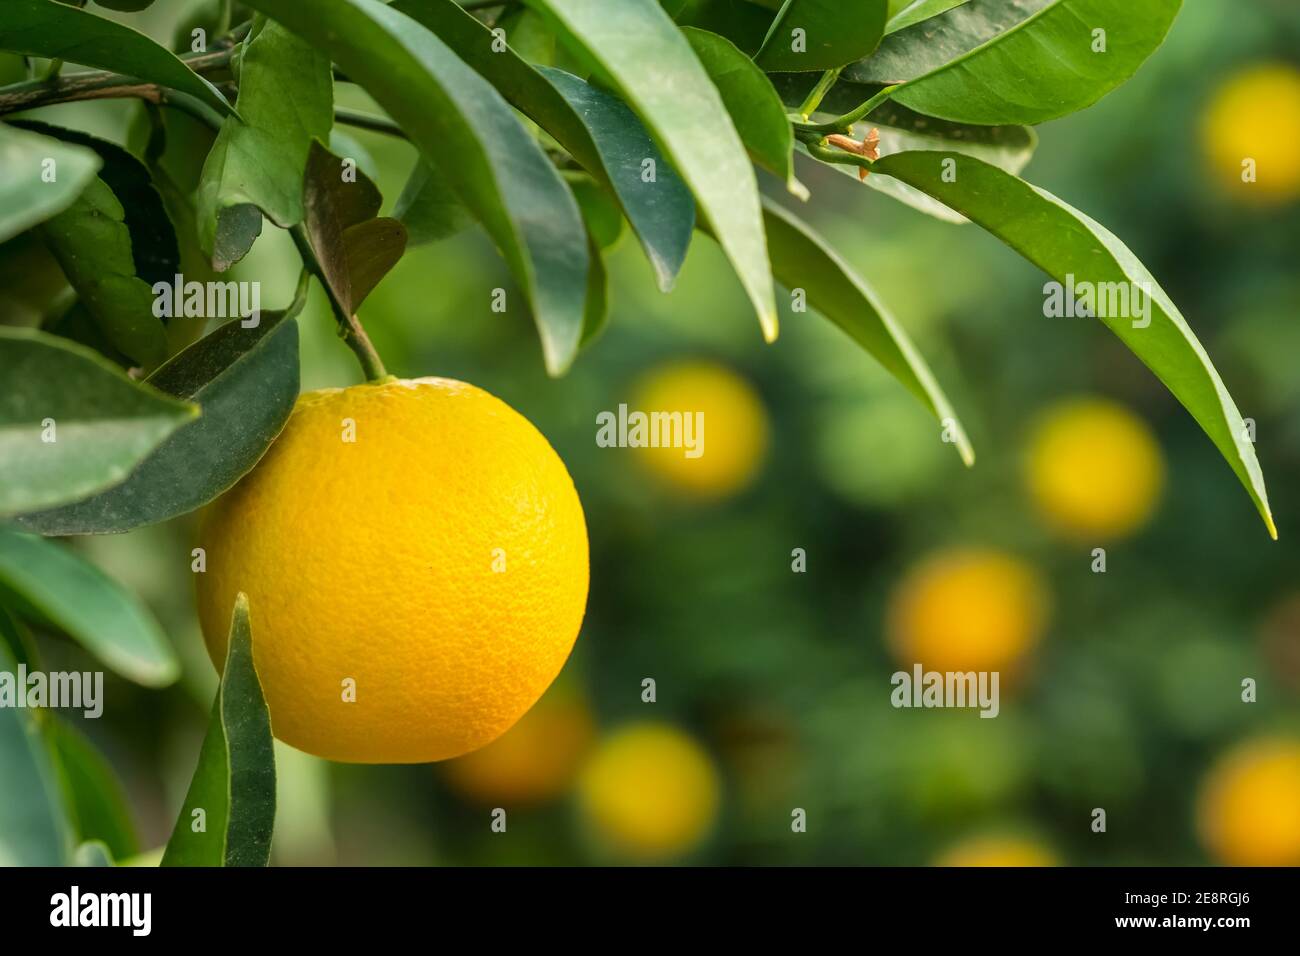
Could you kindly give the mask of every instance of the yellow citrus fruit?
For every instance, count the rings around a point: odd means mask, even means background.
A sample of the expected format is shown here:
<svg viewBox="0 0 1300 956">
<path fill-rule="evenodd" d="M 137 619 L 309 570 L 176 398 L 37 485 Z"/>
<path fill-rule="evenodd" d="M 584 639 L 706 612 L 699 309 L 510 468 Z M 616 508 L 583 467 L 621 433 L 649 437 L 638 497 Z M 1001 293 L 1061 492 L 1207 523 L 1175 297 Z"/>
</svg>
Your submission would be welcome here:
<svg viewBox="0 0 1300 956">
<path fill-rule="evenodd" d="M 582 773 L 579 786 L 581 809 L 596 835 L 615 850 L 629 857 L 649 861 L 671 857 L 689 850 L 705 836 L 715 820 L 719 802 L 720 783 L 712 760 L 692 737 L 670 725 L 648 722 L 627 725 L 603 739 Z"/>
<path fill-rule="evenodd" d="M 450 785 L 464 796 L 476 802 L 517 806 L 543 802 L 564 794 L 573 783 L 594 738 L 594 722 L 586 700 L 577 691 L 556 685 L 506 733 L 486 746 L 441 765 Z"/>
<path fill-rule="evenodd" d="M 588 542 L 581 504 L 563 463 L 541 434 L 516 411 L 481 389 L 454 380 L 427 378 L 315 391 L 301 396 L 285 428 L 259 465 L 210 508 L 200 528 L 207 572 L 196 575 L 200 618 L 212 659 L 222 667 L 234 598 L 242 590 L 249 599 L 255 658 L 276 736 L 297 748 L 333 760 L 357 762 L 426 762 L 458 756 L 491 742 L 514 724 L 545 691 L 566 661 L 584 616 L 588 584 Z"/>
<path fill-rule="evenodd" d="M 693 430 L 689 436 L 697 444 L 693 450 L 663 439 L 657 447 L 637 446 L 638 458 L 651 473 L 684 496 L 703 499 L 723 498 L 751 484 L 765 455 L 768 441 L 767 415 L 758 394 L 746 380 L 724 366 L 708 361 L 686 361 L 662 366 L 647 373 L 634 388 L 630 412 L 681 414 L 681 421 L 694 429 L 702 422 L 702 435 Z"/>
<path fill-rule="evenodd" d="M 1121 405 L 1103 399 L 1083 398 L 1064 401 L 1048 409 L 1039 419 L 1029 439 L 1024 475 L 1033 501 L 1045 520 L 1069 537 L 1087 541 L 1122 537 L 1135 531 L 1149 519 L 1159 501 L 1164 479 L 1164 459 L 1149 427 Z"/>
<path fill-rule="evenodd" d="M 1262 738 L 1242 745 L 1226 754 L 1210 771 L 1202 788 L 1198 809 L 1199 826 L 1203 841 L 1217 859 L 1228 865 L 1255 866 L 1300 866 L 1300 740 L 1280 738 Z"/>
<path fill-rule="evenodd" d="M 1059 865 L 1054 853 L 1040 843 L 1027 837 L 1008 835 L 984 835 L 966 839 L 950 848 L 936 860 L 935 865 L 949 867 L 1049 867 Z"/>
<path fill-rule="evenodd" d="M 893 594 L 888 611 L 887 630 L 890 644 L 898 660 L 905 665 L 920 664 L 927 670 L 946 672 L 989 671 L 1016 673 L 1024 657 L 1039 641 L 1046 621 L 1047 601 L 1045 586 L 1033 568 L 1017 558 L 999 551 L 980 549 L 953 549 L 935 553 L 910 570 Z"/>
<path fill-rule="evenodd" d="M 1300 197 L 1300 69 L 1284 63 L 1264 63 L 1251 66 L 1229 78 L 1216 92 L 1203 114 L 1200 135 L 1207 162 L 1217 181 L 1237 195 L 1263 203 L 1281 203 Z M 1243 162 L 1254 159 L 1256 182 L 1243 181 Z"/>
</svg>

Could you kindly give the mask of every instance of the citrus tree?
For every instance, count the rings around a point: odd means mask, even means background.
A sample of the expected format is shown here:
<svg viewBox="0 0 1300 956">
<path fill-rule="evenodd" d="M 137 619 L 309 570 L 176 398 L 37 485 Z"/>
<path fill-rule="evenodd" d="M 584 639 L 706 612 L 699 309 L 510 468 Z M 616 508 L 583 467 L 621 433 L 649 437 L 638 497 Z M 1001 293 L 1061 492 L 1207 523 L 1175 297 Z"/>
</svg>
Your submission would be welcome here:
<svg viewBox="0 0 1300 956">
<path fill-rule="evenodd" d="M 580 626 L 588 587 L 585 520 L 564 465 L 530 424 L 494 397 L 461 382 L 393 379 L 357 318 L 359 307 L 409 248 L 480 227 L 500 252 L 514 284 L 483 290 L 495 310 L 531 313 L 547 372 L 561 377 L 603 328 L 608 305 L 604 252 L 630 228 L 662 290 L 670 290 L 692 241 L 716 242 L 732 267 L 766 341 L 778 343 L 778 314 L 814 313 L 836 325 L 934 414 L 937 435 L 971 465 L 975 457 L 957 414 L 897 315 L 799 213 L 814 202 L 800 172 L 827 165 L 924 215 L 985 230 L 1047 275 L 1069 309 L 1098 318 L 1159 378 L 1213 442 L 1276 537 L 1250 430 L 1187 319 L 1124 242 L 1077 208 L 1019 176 L 1036 148 L 1035 126 L 1088 107 L 1130 78 L 1163 42 L 1182 0 L 506 0 L 255 0 L 208 3 L 173 36 L 151 36 L 130 25 L 149 0 L 5 0 L 0 35 L 10 81 L 0 89 L 0 268 L 15 288 L 0 340 L 0 670 L 40 670 L 28 623 L 66 632 L 117 673 L 150 687 L 173 682 L 179 669 L 165 638 L 136 600 L 50 537 L 132 531 L 214 503 L 192 557 L 208 650 L 223 676 L 193 781 L 163 863 L 265 864 L 275 809 L 271 733 L 316 755 L 358 762 L 432 761 L 469 752 L 499 736 L 537 700 L 561 668 Z M 32 780 L 0 801 L 0 849 L 15 862 L 110 859 L 123 809 L 111 770 L 70 725 L 45 712 L 0 709 L 0 769 L 4 780 Z M 297 315 L 313 282 L 321 287 L 368 384 L 299 398 Z M 222 275 L 272 229 L 287 231 L 302 260 L 293 299 L 268 306 Z M 410 140 L 420 157 L 389 216 L 347 133 L 351 126 Z M 49 106 L 93 99 L 136 103 L 120 134 L 106 139 L 58 124 Z M 340 84 L 360 86 L 384 112 L 359 112 L 335 104 Z M 195 128 L 205 131 L 205 153 L 186 168 L 175 143 Z M 375 600 L 340 601 L 362 573 Z"/>
</svg>

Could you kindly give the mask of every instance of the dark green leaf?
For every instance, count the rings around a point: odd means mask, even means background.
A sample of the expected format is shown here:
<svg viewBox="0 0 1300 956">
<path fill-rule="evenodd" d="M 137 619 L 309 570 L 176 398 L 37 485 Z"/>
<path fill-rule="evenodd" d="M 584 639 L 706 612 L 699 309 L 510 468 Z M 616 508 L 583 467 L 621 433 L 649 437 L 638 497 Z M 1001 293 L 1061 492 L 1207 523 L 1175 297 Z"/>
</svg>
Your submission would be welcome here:
<svg viewBox="0 0 1300 956">
<path fill-rule="evenodd" d="M 575 355 L 580 337 L 586 285 L 587 249 L 578 208 L 550 161 L 493 87 L 460 60 L 438 38 L 405 15 L 375 0 L 319 0 L 307 6 L 298 0 L 249 0 L 248 5 L 268 14 L 323 49 L 397 121 L 485 227 L 505 257 L 529 301 L 539 330 L 549 372 L 557 375 L 566 370 Z"/>
<path fill-rule="evenodd" d="M 876 164 L 874 174 L 893 176 L 923 191 L 977 223 L 1062 284 L 1109 283 L 1144 291 L 1146 317 L 1106 315 L 1101 319 L 1147 365 L 1189 411 L 1219 449 L 1249 493 L 1273 537 L 1277 535 L 1255 450 L 1238 410 L 1205 351 L 1172 301 L 1128 248 L 1102 226 L 1049 193 L 978 159 L 946 152 L 909 152 L 887 157 Z"/>
<path fill-rule="evenodd" d="M 283 229 L 297 224 L 303 219 L 302 188 L 309 148 L 313 138 L 327 139 L 333 120 L 333 84 L 329 59 L 278 24 L 259 16 L 242 49 L 237 107 L 241 116 L 227 118 L 205 163 L 195 203 L 202 248 L 210 254 L 216 271 L 223 271 L 246 254 L 261 228 L 261 213 Z"/>
<path fill-rule="evenodd" d="M 83 501 L 17 517 L 16 522 L 21 528 L 47 535 L 119 532 L 162 521 L 198 508 L 231 487 L 258 462 L 288 419 L 299 390 L 298 333 L 294 318 L 302 302 L 298 301 L 286 311 L 262 312 L 258 326 L 245 328 L 242 320 L 232 320 L 172 358 L 147 380 L 160 391 L 199 404 L 203 415 L 174 432 L 120 484 Z"/>
<path fill-rule="evenodd" d="M 154 314 L 155 299 L 150 285 L 137 274 L 124 208 L 104 181 L 96 177 L 72 205 L 40 226 L 41 233 L 80 300 L 113 347 L 144 367 L 151 367 L 164 360 L 167 350 L 166 332 L 160 317 Z"/>
<path fill-rule="evenodd" d="M 888 6 L 887 0 L 785 0 L 755 58 L 759 66 L 766 71 L 802 72 L 835 69 L 868 56 L 879 44 L 884 33 Z"/>
<path fill-rule="evenodd" d="M 608 281 L 601 250 L 594 240 L 589 245 L 592 267 L 589 272 L 581 345 L 585 347 L 603 332 L 608 320 Z"/>
<path fill-rule="evenodd" d="M 4 174 L 0 178 L 0 242 L 6 241 L 64 210 L 75 201 L 94 178 L 101 164 L 99 158 L 91 151 L 0 124 L 0 155 L 3 159 Z"/>
<path fill-rule="evenodd" d="M 753 56 L 762 45 L 773 19 L 773 12 L 746 0 L 686 0 L 679 11 L 671 15 L 679 25 L 697 27 L 726 37 L 748 56 Z"/>
<path fill-rule="evenodd" d="M 341 159 L 313 140 L 307 164 L 304 204 L 307 234 L 332 291 L 349 314 L 355 314 L 362 302 L 402 256 L 406 245 L 406 230 L 402 223 L 392 218 L 375 218 L 383 201 L 378 189 L 360 170 L 349 169 Z"/>
<path fill-rule="evenodd" d="M 11 656 L 19 663 L 25 665 L 29 671 L 40 669 L 38 651 L 30 631 L 25 624 L 21 621 L 2 604 L 0 604 L 0 648 L 6 648 Z"/>
<path fill-rule="evenodd" d="M 0 530 L 0 591 L 8 595 L 7 601 L 21 614 L 61 629 L 120 675 L 146 686 L 164 686 L 174 681 L 179 671 L 177 660 L 160 627 L 145 606 L 96 568 L 63 546 L 32 535 Z"/>
<path fill-rule="evenodd" d="M 622 237 L 624 230 L 624 218 L 612 195 L 591 177 L 581 172 L 573 171 L 565 173 L 565 178 L 579 204 L 588 233 L 597 247 L 602 250 L 612 248 Z"/>
<path fill-rule="evenodd" d="M 442 177 L 422 158 L 418 160 L 393 208 L 393 214 L 407 229 L 409 246 L 421 245 L 454 235 L 468 226 L 472 218 L 469 212 Z"/>
<path fill-rule="evenodd" d="M 102 841 L 113 858 L 120 859 L 135 855 L 140 851 L 138 839 L 124 790 L 112 768 L 90 741 L 66 720 L 52 717 L 46 724 L 46 733 L 53 745 L 56 761 L 70 813 L 72 827 L 77 842 Z"/>
<path fill-rule="evenodd" d="M 174 431 L 198 415 L 199 409 L 135 382 L 96 353 L 68 341 L 36 331 L 0 328 L 0 445 L 0 516 L 80 499 L 124 480 L 132 468 Z"/>
<path fill-rule="evenodd" d="M 770 200 L 764 200 L 764 210 L 773 268 L 778 280 L 788 288 L 803 288 L 809 304 L 851 337 L 926 406 L 951 433 L 960 456 L 968 466 L 974 462 L 974 452 L 951 405 L 921 355 L 896 319 L 887 311 L 864 280 L 806 224 Z"/>
<path fill-rule="evenodd" d="M 230 106 L 213 85 L 193 71 L 179 58 L 147 36 L 132 28 L 82 10 L 45 0 L 6 0 L 0 26 L 0 49 L 113 71 L 171 88 L 190 95 L 223 113 L 231 112 Z"/>
<path fill-rule="evenodd" d="M 0 707 L 0 779 L 4 784 L 4 797 L 0 801 L 0 866 L 56 866 L 65 863 L 70 831 L 62 809 L 55 770 L 31 710 L 8 705 Z M 0 642 L 0 680 L 10 680 L 17 672 L 17 664 L 4 643 Z M 25 693 L 26 687 L 17 687 L 15 693 Z"/>
<path fill-rule="evenodd" d="M 193 780 L 161 862 L 163 866 L 266 866 L 269 860 L 276 805 L 276 776 L 269 715 L 254 664 L 252 636 L 247 597 L 241 592 L 236 599 L 223 674 Z"/>
<path fill-rule="evenodd" d="M 689 190 L 657 149 L 641 122 L 620 99 L 562 70 L 532 66 L 509 47 L 496 53 L 489 28 L 448 0 L 398 0 L 396 6 L 439 35 L 458 55 L 492 83 L 509 102 L 543 128 L 590 173 L 614 190 L 655 271 L 661 290 L 670 290 L 683 261 L 693 230 L 695 204 Z M 657 172 L 654 182 L 642 179 L 643 162 L 651 160 Z"/>
<path fill-rule="evenodd" d="M 548 13 L 571 52 L 589 62 L 634 108 L 692 190 L 701 211 L 737 273 L 757 313 L 766 340 L 774 340 L 778 331 L 775 302 L 755 178 L 743 145 L 718 94 L 684 36 L 654 0 L 621 0 L 615 17 L 603 5 L 585 0 L 529 0 L 529 4 Z"/>
<path fill-rule="evenodd" d="M 884 32 L 888 35 L 940 15 L 955 7 L 970 1 L 968 0 L 889 0 L 889 14 Z"/>
<path fill-rule="evenodd" d="M 110 9 L 123 12 L 137 12 L 145 9 L 152 4 L 155 0 L 93 0 L 97 5 Z"/>
<path fill-rule="evenodd" d="M 683 27 L 682 30 L 719 93 L 750 155 L 756 162 L 782 179 L 791 191 L 806 199 L 808 193 L 794 180 L 793 159 L 793 133 L 784 105 L 766 75 L 730 41 L 719 35 L 691 27 Z"/>
</svg>

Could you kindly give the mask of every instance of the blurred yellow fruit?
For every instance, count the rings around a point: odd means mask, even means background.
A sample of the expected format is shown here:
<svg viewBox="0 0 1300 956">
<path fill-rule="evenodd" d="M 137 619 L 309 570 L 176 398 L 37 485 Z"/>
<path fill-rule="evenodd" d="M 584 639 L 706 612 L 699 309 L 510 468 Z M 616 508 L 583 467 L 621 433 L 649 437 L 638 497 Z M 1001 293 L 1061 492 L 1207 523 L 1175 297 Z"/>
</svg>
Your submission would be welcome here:
<svg viewBox="0 0 1300 956">
<path fill-rule="evenodd" d="M 1200 137 L 1207 161 L 1217 181 L 1236 194 L 1263 203 L 1281 203 L 1300 197 L 1300 69 L 1288 64 L 1266 63 L 1249 67 L 1229 78 L 1216 92 L 1204 111 Z M 1243 162 L 1254 159 L 1256 182 L 1243 181 Z"/>
<path fill-rule="evenodd" d="M 935 861 L 935 866 L 956 867 L 1050 867 L 1059 865 L 1054 853 L 1038 842 L 1025 837 L 1005 835 L 986 835 L 966 839 L 953 846 Z"/>
<path fill-rule="evenodd" d="M 315 391 L 301 396 L 285 428 L 258 466 L 207 511 L 199 534 L 208 567 L 196 576 L 199 614 L 210 655 L 219 668 L 223 665 L 234 598 L 240 590 L 248 594 L 255 660 L 276 736 L 294 747 L 331 760 L 371 763 L 425 762 L 455 757 L 483 746 L 504 733 L 534 704 L 559 673 L 576 639 L 584 615 L 588 584 L 588 542 L 583 512 L 568 471 L 546 440 L 526 419 L 495 397 L 467 383 L 430 378 Z"/>
<path fill-rule="evenodd" d="M 998 671 L 1014 676 L 1027 653 L 1039 642 L 1047 615 L 1046 589 L 1034 569 L 1016 557 L 993 550 L 955 549 L 935 553 L 910 570 L 892 595 L 887 620 L 888 638 L 896 658 L 905 665 L 920 664 L 926 669 L 943 672 Z"/>
<path fill-rule="evenodd" d="M 467 799 L 486 804 L 516 806 L 543 802 L 567 792 L 573 783 L 594 738 L 594 723 L 586 699 L 569 687 L 555 686 L 507 732 L 485 747 L 440 765 L 450 785 Z"/>
<path fill-rule="evenodd" d="M 1264 738 L 1242 745 L 1226 754 L 1210 771 L 1203 785 L 1198 810 L 1199 826 L 1202 840 L 1218 860 L 1224 864 L 1246 866 L 1300 866 L 1300 739 Z"/>
<path fill-rule="evenodd" d="M 620 854 L 643 861 L 656 861 L 679 855 L 693 848 L 712 827 L 718 808 L 721 788 L 714 763 L 698 743 L 684 732 L 667 724 L 644 722 L 625 726 L 603 740 L 582 773 L 580 784 L 581 808 L 595 835 Z"/>
<path fill-rule="evenodd" d="M 741 490 L 752 482 L 765 455 L 768 441 L 768 419 L 759 395 L 748 382 L 724 366 L 709 361 L 685 361 L 657 367 L 643 376 L 634 388 L 630 412 L 656 413 L 683 413 L 683 421 L 692 424 L 702 421 L 703 443 L 689 455 L 684 447 L 637 447 L 638 458 L 652 474 L 683 495 L 703 499 L 720 499 Z"/>
<path fill-rule="evenodd" d="M 1034 503 L 1046 521 L 1070 537 L 1089 542 L 1117 538 L 1134 532 L 1149 519 L 1159 501 L 1164 479 L 1164 459 L 1149 427 L 1120 404 L 1096 398 L 1079 398 L 1058 403 L 1042 414 L 1029 439 L 1026 461 L 1026 481 Z"/>
</svg>

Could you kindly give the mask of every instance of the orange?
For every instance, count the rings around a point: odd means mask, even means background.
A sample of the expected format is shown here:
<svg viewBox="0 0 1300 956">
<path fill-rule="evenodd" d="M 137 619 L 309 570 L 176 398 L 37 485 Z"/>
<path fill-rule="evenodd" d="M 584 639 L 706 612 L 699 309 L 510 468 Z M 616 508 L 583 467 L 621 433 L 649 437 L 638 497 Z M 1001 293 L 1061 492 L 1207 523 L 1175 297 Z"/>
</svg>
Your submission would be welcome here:
<svg viewBox="0 0 1300 956">
<path fill-rule="evenodd" d="M 1261 63 L 1250 66 L 1230 77 L 1216 92 L 1203 114 L 1200 136 L 1206 161 L 1216 180 L 1237 196 L 1264 204 L 1284 203 L 1300 197 L 1300 69 L 1285 63 Z M 1255 166 L 1255 182 L 1243 181 L 1243 162 L 1253 159 Z"/>
<path fill-rule="evenodd" d="M 255 659 L 276 736 L 290 745 L 328 759 L 366 763 L 435 761 L 482 748 L 510 728 L 549 687 L 569 655 L 584 616 L 588 584 L 588 543 L 581 503 L 563 463 L 541 434 L 523 417 L 489 393 L 460 381 L 428 378 L 382 382 L 303 394 L 282 433 L 257 467 L 209 509 L 199 530 L 207 572 L 196 575 L 199 613 L 211 657 L 221 667 L 236 592 L 248 593 Z"/>
<path fill-rule="evenodd" d="M 1252 866 L 1300 866 L 1300 741 L 1281 737 L 1254 740 L 1229 752 L 1211 769 L 1202 788 L 1198 809 L 1198 821 L 1202 840 L 1218 860 L 1227 865 Z"/>
</svg>

